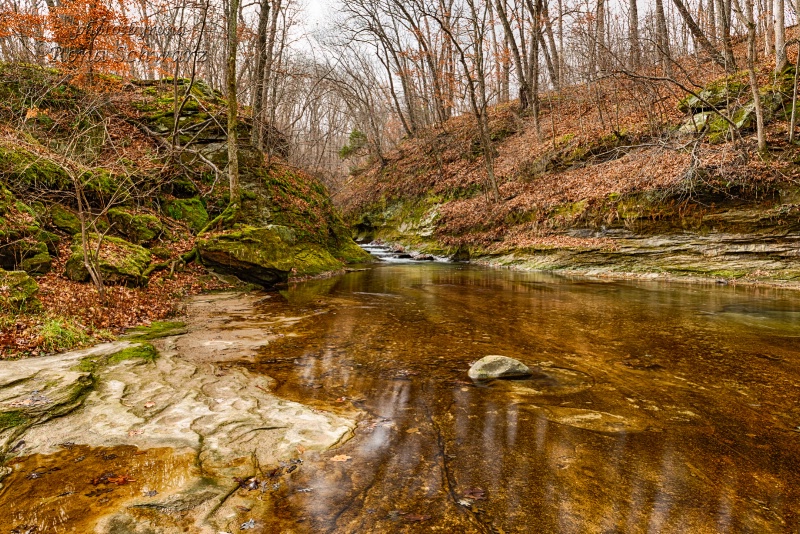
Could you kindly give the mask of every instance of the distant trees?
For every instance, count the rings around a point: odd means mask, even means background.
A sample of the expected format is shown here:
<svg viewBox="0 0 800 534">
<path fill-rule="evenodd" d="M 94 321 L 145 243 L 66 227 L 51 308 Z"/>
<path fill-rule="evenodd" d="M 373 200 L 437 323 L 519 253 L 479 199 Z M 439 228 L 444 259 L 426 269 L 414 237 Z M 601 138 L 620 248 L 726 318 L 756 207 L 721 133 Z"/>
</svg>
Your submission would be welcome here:
<svg viewBox="0 0 800 534">
<path fill-rule="evenodd" d="M 440 128 L 455 115 L 467 114 L 475 120 L 487 177 L 487 191 L 496 189 L 487 107 L 519 99 L 513 105 L 517 117 L 529 117 L 538 131 L 542 96 L 555 103 L 560 89 L 585 83 L 599 107 L 614 105 L 597 91 L 604 80 L 622 73 L 649 79 L 687 76 L 675 60 L 695 56 L 701 61 L 711 61 L 720 74 L 736 72 L 735 43 L 747 41 L 749 78 L 760 54 L 773 55 L 776 72 L 788 65 L 786 26 L 797 22 L 798 3 L 779 0 L 656 0 L 647 4 L 629 0 L 344 0 L 327 35 L 304 36 L 298 0 L 260 0 L 243 4 L 238 0 L 183 0 L 167 3 L 150 0 L 0 0 L 0 61 L 17 60 L 61 67 L 90 82 L 97 71 L 127 77 L 203 79 L 228 96 L 228 130 L 231 140 L 228 170 L 232 202 L 236 200 L 236 126 L 239 121 L 252 122 L 252 143 L 270 156 L 276 153 L 329 179 L 346 173 L 359 161 L 384 161 L 386 152 L 401 138 Z M 357 158 L 344 161 L 338 156 L 353 131 L 362 132 L 366 138 Z M 191 98 L 189 89 L 175 101 L 182 101 Z M 177 126 L 172 143 L 178 145 Z"/>
</svg>

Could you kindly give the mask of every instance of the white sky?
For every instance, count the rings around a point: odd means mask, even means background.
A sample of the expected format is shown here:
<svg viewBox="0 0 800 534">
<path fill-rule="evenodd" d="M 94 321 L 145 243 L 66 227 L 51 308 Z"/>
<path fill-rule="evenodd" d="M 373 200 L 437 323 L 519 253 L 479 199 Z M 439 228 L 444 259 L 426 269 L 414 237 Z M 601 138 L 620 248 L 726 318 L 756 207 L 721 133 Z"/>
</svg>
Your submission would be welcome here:
<svg viewBox="0 0 800 534">
<path fill-rule="evenodd" d="M 306 0 L 306 7 L 304 8 L 305 20 L 305 25 L 309 31 L 313 31 L 320 25 L 324 24 L 335 13 L 335 9 L 333 0 Z"/>
</svg>

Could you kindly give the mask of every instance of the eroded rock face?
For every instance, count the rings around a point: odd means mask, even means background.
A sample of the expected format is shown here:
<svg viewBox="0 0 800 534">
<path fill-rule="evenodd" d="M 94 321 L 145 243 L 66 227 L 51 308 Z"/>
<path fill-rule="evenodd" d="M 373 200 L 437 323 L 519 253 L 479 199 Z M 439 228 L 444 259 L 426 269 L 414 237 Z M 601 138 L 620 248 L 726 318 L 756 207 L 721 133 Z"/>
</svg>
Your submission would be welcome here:
<svg viewBox="0 0 800 534">
<path fill-rule="evenodd" d="M 286 281 L 290 275 L 314 275 L 343 268 L 343 263 L 335 258 L 324 247 L 311 243 L 298 241 L 293 230 L 285 226 L 269 225 L 264 227 L 250 227 L 219 233 L 198 241 L 198 248 L 204 264 L 226 274 L 231 274 L 245 281 L 268 287 Z"/>
<path fill-rule="evenodd" d="M 522 377 L 530 376 L 532 372 L 526 365 L 519 361 L 505 356 L 497 355 L 489 355 L 474 363 L 467 374 L 474 380 L 485 380 L 499 378 Z"/>
<path fill-rule="evenodd" d="M 252 355 L 276 336 L 267 324 L 232 330 L 226 327 L 229 320 L 253 315 L 255 298 L 215 294 L 194 299 L 186 326 L 166 331 L 167 337 L 152 340 L 160 355 L 155 359 L 136 356 L 137 350 L 151 345 L 122 341 L 55 356 L 0 363 L 0 463 L 0 475 L 8 485 L 47 482 L 26 479 L 30 463 L 38 458 L 68 470 L 78 465 L 89 469 L 76 485 L 83 488 L 61 512 L 41 507 L 38 499 L 8 499 L 9 493 L 0 492 L 0 507 L 13 516 L 14 525 L 29 525 L 45 516 L 62 513 L 58 520 L 83 532 L 215 533 L 228 530 L 239 505 L 256 510 L 284 478 L 264 475 L 280 465 L 302 468 L 302 455 L 314 455 L 349 439 L 356 425 L 353 419 L 276 397 L 271 392 L 275 380 L 232 363 Z M 113 474 L 131 478 L 112 500 L 94 501 L 92 511 L 73 507 L 88 493 L 117 487 L 112 483 L 86 483 L 111 469 L 113 455 L 127 458 L 130 469 Z M 258 475 L 257 491 L 233 494 L 240 481 Z"/>
</svg>

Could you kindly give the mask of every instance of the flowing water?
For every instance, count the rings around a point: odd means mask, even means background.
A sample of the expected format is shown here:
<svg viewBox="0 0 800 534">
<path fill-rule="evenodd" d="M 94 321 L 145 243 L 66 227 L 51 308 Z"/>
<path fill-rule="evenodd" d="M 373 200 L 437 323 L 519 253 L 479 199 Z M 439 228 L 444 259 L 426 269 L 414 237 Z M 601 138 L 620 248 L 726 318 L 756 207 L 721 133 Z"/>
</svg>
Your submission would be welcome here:
<svg viewBox="0 0 800 534">
<path fill-rule="evenodd" d="M 313 533 L 475 532 L 612 533 L 799 532 L 800 516 L 800 294 L 779 289 L 632 281 L 607 281 L 485 269 L 468 265 L 393 261 L 264 295 L 255 308 L 240 307 L 227 319 L 208 322 L 196 335 L 209 340 L 247 329 L 247 339 L 265 339 L 255 356 L 229 357 L 213 371 L 224 380 L 226 369 L 241 367 L 276 379 L 275 395 L 360 420 L 353 438 L 325 453 L 299 450 L 297 461 L 269 474 L 273 466 L 263 466 L 261 493 L 244 488 L 231 493 L 235 512 L 224 532 Z M 163 491 L 198 472 L 192 457 L 167 449 L 94 450 L 78 446 L 53 456 L 20 458 L 6 484 L 6 506 L 33 510 L 53 532 L 90 532 L 94 519 L 156 488 Z M 490 353 L 517 358 L 535 370 L 531 379 L 474 383 L 466 376 L 471 363 Z M 133 480 L 119 488 L 86 482 L 87 473 L 124 472 Z M 151 507 L 136 513 L 164 527 L 181 518 L 178 512 Z M 157 532 L 128 525 L 114 533 Z M 65 502 L 53 518 L 50 502 Z"/>
<path fill-rule="evenodd" d="M 798 532 L 800 519 L 800 295 L 775 289 L 648 282 L 591 281 L 448 264 L 385 264 L 363 271 L 299 285 L 264 303 L 263 313 L 285 316 L 307 315 L 289 335 L 261 350 L 253 369 L 278 379 L 277 395 L 329 409 L 359 409 L 366 413 L 353 440 L 330 454 L 327 462 L 300 472 L 267 521 L 275 532 L 633 532 Z M 466 377 L 470 363 L 490 353 L 516 357 L 537 371 L 531 379 L 474 384 Z"/>
</svg>

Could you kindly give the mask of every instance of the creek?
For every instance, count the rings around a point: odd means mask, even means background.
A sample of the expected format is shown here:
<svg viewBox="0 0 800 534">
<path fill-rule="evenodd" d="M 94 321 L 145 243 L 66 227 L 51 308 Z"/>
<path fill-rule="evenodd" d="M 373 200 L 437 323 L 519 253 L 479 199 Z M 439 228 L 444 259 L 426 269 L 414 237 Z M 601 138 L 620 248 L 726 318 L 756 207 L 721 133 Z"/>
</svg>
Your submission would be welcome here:
<svg viewBox="0 0 800 534">
<path fill-rule="evenodd" d="M 245 357 L 233 352 L 214 356 L 216 377 L 235 371 L 273 378 L 272 394 L 357 423 L 351 438 L 317 453 L 296 447 L 303 461 L 257 492 L 243 487 L 234 491 L 261 503 L 232 506 L 226 531 L 363 533 L 368 532 L 796 532 L 800 523 L 800 294 L 772 288 L 589 279 L 481 268 L 463 264 L 391 262 L 266 294 L 230 316 L 207 321 L 195 332 L 223 343 L 225 333 L 246 331 L 249 346 L 256 347 Z M 531 378 L 474 383 L 466 376 L 471 363 L 490 353 L 519 359 L 535 371 Z M 191 471 L 191 454 L 185 462 L 159 449 L 153 449 L 151 465 L 161 473 Z M 114 532 L 158 532 L 160 518 L 150 509 L 147 530 L 122 522 Z M 24 457 L 16 467 L 18 489 L 37 482 L 24 479 Z M 98 455 L 80 446 L 60 454 Z M 256 478 L 265 478 L 272 466 L 263 466 Z M 202 346 L 195 343 L 185 354 L 196 354 Z M 140 467 L 137 476 L 147 477 L 147 467 Z M 170 342 L 180 348 L 181 336 Z"/>
<path fill-rule="evenodd" d="M 313 319 L 299 323 L 292 336 L 261 350 L 254 368 L 278 380 L 277 395 L 327 408 L 345 403 L 367 413 L 353 439 L 336 452 L 352 458 L 335 469 L 305 470 L 296 482 L 314 494 L 295 494 L 281 502 L 277 514 L 289 520 L 301 518 L 316 532 L 389 532 L 446 529 L 455 532 L 782 532 L 798 529 L 800 426 L 800 302 L 796 293 L 760 288 L 575 279 L 449 264 L 387 264 L 337 278 L 310 282 L 283 293 L 283 303 L 269 303 L 274 314 L 314 313 Z M 516 358 L 537 370 L 531 379 L 474 384 L 465 375 L 471 363 L 490 353 Z"/>
</svg>

